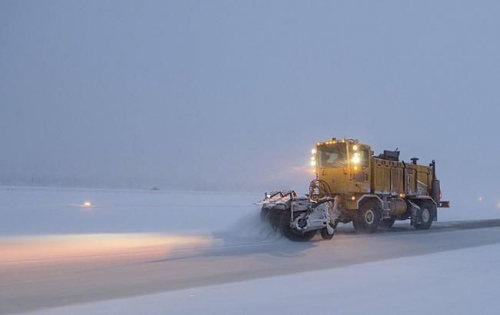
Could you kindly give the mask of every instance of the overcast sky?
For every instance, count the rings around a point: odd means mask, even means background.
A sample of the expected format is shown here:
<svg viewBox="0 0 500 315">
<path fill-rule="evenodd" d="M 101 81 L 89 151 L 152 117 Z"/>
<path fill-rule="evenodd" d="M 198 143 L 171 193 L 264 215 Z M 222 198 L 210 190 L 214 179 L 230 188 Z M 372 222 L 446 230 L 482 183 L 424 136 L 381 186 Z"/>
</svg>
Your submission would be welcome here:
<svg viewBox="0 0 500 315">
<path fill-rule="evenodd" d="M 500 1 L 91 1 L 0 1 L 0 174 L 4 183 L 19 177 L 29 181 L 82 182 L 93 185 L 150 186 L 211 189 L 248 189 L 295 188 L 307 186 L 310 175 L 306 171 L 310 150 L 316 142 L 335 137 L 357 138 L 372 145 L 374 152 L 399 147 L 405 160 L 417 155 L 424 164 L 436 158 L 443 191 L 451 196 L 499 195 L 500 41 Z"/>
</svg>

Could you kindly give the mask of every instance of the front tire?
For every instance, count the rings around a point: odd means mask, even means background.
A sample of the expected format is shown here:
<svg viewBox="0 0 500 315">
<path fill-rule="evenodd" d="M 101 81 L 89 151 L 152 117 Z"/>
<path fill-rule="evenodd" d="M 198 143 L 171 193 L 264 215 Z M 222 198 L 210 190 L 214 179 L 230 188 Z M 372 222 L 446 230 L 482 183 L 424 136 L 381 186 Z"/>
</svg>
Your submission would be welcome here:
<svg viewBox="0 0 500 315">
<path fill-rule="evenodd" d="M 362 233 L 372 233 L 376 231 L 380 222 L 381 216 L 381 209 L 378 203 L 371 201 L 362 203 L 358 211 L 358 214 L 353 223 L 353 225 L 357 232 Z"/>
<path fill-rule="evenodd" d="M 436 206 L 433 202 L 429 201 L 423 201 L 418 204 L 420 208 L 420 209 L 417 213 L 417 221 L 420 222 L 416 224 L 415 227 L 418 230 L 426 230 L 430 228 L 432 224 L 433 220 L 436 215 L 437 210 Z"/>
<path fill-rule="evenodd" d="M 291 220 L 291 214 L 289 210 L 283 212 L 283 214 L 281 218 L 280 227 L 282 234 L 287 238 L 292 241 L 302 242 L 311 240 L 316 234 L 317 230 L 306 232 L 298 231 L 290 226 Z"/>
</svg>

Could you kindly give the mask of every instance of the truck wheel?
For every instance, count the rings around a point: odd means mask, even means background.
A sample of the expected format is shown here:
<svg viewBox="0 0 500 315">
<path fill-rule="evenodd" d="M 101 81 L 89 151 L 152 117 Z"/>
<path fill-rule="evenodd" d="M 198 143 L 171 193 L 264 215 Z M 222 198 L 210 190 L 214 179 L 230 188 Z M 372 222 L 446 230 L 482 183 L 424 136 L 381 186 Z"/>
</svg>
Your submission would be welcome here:
<svg viewBox="0 0 500 315">
<path fill-rule="evenodd" d="M 417 224 L 416 223 L 415 228 L 419 230 L 425 230 L 430 228 L 431 226 L 437 210 L 435 204 L 430 201 L 423 201 L 418 204 L 420 208 L 420 209 L 417 213 L 417 221 L 421 222 Z"/>
<path fill-rule="evenodd" d="M 288 210 L 289 211 L 284 211 L 282 215 L 280 225 L 280 229 L 283 235 L 287 238 L 292 241 L 308 241 L 312 239 L 315 235 L 317 231 L 317 230 L 306 232 L 299 231 L 295 229 L 293 229 L 290 225 L 291 222 L 290 217 L 290 211 Z"/>
<path fill-rule="evenodd" d="M 357 232 L 362 233 L 373 233 L 377 229 L 380 222 L 381 212 L 380 206 L 377 203 L 369 201 L 371 202 L 366 202 L 361 205 L 358 211 L 358 215 L 357 216 L 356 221 L 353 225 Z"/>
<path fill-rule="evenodd" d="M 395 221 L 395 218 L 387 218 L 389 219 L 384 219 L 380 222 L 381 226 L 386 228 L 390 228 L 394 225 Z"/>
<path fill-rule="evenodd" d="M 333 237 L 335 233 L 335 229 L 334 228 L 334 233 L 330 235 L 328 232 L 327 228 L 323 228 L 320 233 L 322 238 L 322 239 L 327 240 L 331 240 Z"/>
</svg>

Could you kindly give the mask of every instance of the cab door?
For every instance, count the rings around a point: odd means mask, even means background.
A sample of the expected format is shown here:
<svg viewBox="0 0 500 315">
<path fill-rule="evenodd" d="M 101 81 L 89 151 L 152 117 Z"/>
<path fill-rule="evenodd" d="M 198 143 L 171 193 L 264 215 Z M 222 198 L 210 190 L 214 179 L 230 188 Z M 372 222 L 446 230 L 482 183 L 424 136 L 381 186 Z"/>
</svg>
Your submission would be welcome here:
<svg viewBox="0 0 500 315">
<path fill-rule="evenodd" d="M 337 143 L 333 144 L 323 145 L 318 148 L 318 158 L 319 162 L 318 169 L 318 178 L 324 181 L 329 185 L 331 192 L 335 194 L 348 192 L 350 178 L 349 177 L 348 160 L 347 143 Z"/>
<path fill-rule="evenodd" d="M 349 182 L 349 192 L 356 193 L 370 193 L 370 180 L 371 172 L 370 168 L 371 150 L 369 146 L 361 145 L 355 143 L 353 144 L 349 144 L 347 148 L 348 150 L 348 160 Z"/>
</svg>

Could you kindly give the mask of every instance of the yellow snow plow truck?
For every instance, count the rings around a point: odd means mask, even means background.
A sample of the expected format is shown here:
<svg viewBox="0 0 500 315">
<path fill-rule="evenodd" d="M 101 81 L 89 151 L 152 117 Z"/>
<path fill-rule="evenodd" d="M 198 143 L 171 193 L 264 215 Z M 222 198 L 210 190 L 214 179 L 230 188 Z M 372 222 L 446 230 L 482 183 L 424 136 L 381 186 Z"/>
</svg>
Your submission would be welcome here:
<svg viewBox="0 0 500 315">
<path fill-rule="evenodd" d="M 420 230 L 429 229 L 433 221 L 437 221 L 437 207 L 449 207 L 449 201 L 441 201 L 440 183 L 436 175 L 436 164 L 434 160 L 428 165 L 417 165 L 418 158 L 412 158 L 410 162 L 399 161 L 399 150 L 391 151 L 385 150 L 382 154 L 375 156 L 369 145 L 361 144 L 356 140 L 348 139 L 338 140 L 334 138 L 329 141 L 317 143 L 315 148 L 311 152 L 311 164 L 317 177 L 310 182 L 309 193 L 299 198 L 293 190 L 267 193 L 261 203 L 261 219 L 270 221 L 271 226 L 293 241 L 311 240 L 319 230 L 324 239 L 332 239 L 338 223 L 352 223 L 356 231 L 362 233 L 373 233 L 379 226 L 391 227 L 396 220 L 410 220 L 412 226 Z"/>
</svg>

